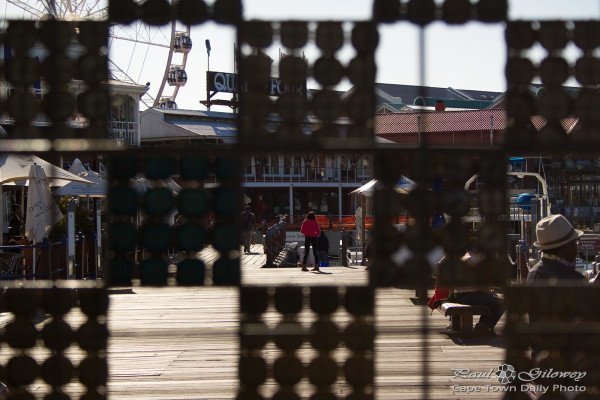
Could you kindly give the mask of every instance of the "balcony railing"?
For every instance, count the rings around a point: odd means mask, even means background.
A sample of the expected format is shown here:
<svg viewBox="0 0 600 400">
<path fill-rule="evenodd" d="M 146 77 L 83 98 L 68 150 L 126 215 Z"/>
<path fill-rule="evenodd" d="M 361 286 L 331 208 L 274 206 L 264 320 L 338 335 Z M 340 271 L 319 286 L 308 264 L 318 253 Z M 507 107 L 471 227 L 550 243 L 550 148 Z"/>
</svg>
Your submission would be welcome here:
<svg viewBox="0 0 600 400">
<path fill-rule="evenodd" d="M 290 172 L 281 167 L 273 167 L 247 166 L 245 170 L 246 172 L 243 176 L 244 182 L 260 182 L 264 183 L 275 182 L 311 182 L 315 183 L 330 182 L 365 183 L 372 179 L 372 169 L 368 168 L 358 168 L 352 169 L 329 167 L 316 168 L 310 167 L 311 168 L 304 167 L 295 169 L 296 172 Z"/>
<path fill-rule="evenodd" d="M 109 121 L 108 124 L 109 134 L 111 138 L 119 140 L 123 140 L 131 146 L 137 146 L 138 144 L 137 137 L 138 139 L 138 125 L 136 122 L 126 121 Z"/>
</svg>

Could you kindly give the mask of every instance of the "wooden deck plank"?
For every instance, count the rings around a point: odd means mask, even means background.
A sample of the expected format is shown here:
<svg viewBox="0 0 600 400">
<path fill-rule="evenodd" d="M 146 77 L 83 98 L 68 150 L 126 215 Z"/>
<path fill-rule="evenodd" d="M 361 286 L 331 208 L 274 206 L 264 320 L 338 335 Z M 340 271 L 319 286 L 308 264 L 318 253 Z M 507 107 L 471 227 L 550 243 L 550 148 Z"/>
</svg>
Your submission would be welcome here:
<svg viewBox="0 0 600 400">
<path fill-rule="evenodd" d="M 228 287 L 178 287 L 156 288 L 135 286 L 131 288 L 111 289 L 108 323 L 111 334 L 108 347 L 109 369 L 108 398 L 120 400 L 236 399 L 239 343 L 238 289 Z M 461 399 L 465 394 L 453 393 L 451 385 L 465 383 L 454 378 L 453 367 L 485 371 L 498 366 L 505 356 L 501 338 L 460 340 L 449 336 L 446 331 L 447 319 L 423 306 L 416 306 L 410 301 L 415 291 L 388 288 L 377 290 L 375 321 L 378 330 L 375 341 L 376 399 L 422 399 L 424 381 L 428 382 L 428 394 L 431 399 Z M 303 272 L 298 268 L 261 268 L 265 260 L 261 245 L 253 245 L 251 255 L 241 255 L 242 277 L 244 285 L 299 285 L 304 286 L 327 285 L 351 286 L 368 284 L 368 272 L 361 266 L 322 268 L 321 272 Z M 351 391 L 340 372 L 339 379 L 331 389 L 340 399 L 345 398 Z M 302 399 L 308 399 L 315 390 L 304 378 L 296 388 Z M 207 248 L 198 254 L 210 266 L 219 257 L 213 249 Z M 270 364 L 278 357 L 279 351 L 270 343 L 266 348 L 265 360 Z M 302 362 L 307 364 L 315 352 L 306 345 L 297 353 Z M 278 387 L 270 377 L 261 391 L 269 399 Z M 273 327 L 281 316 L 271 309 L 264 316 L 266 324 Z M 502 398 L 500 393 L 469 394 L 469 399 Z M 341 308 L 333 317 L 343 326 L 351 319 Z M 422 377 L 424 338 L 427 348 L 427 378 Z M 314 316 L 308 310 L 300 314 L 299 320 L 308 326 Z M 333 354 L 335 358 L 343 358 L 347 351 L 343 346 Z M 429 329 L 426 339 L 422 336 L 421 325 L 425 320 Z M 488 380 L 474 380 L 471 384 L 498 384 Z"/>
</svg>

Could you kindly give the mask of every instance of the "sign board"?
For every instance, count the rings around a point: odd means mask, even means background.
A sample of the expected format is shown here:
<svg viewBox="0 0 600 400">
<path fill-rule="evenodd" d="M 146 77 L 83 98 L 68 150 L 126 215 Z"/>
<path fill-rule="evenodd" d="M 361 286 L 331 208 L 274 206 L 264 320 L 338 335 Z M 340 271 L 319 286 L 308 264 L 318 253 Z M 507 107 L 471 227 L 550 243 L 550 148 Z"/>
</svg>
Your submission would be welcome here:
<svg viewBox="0 0 600 400">
<path fill-rule="evenodd" d="M 213 71 L 207 71 L 207 78 L 208 90 L 212 92 L 234 93 L 247 92 L 247 84 L 240 81 L 238 74 Z M 282 82 L 280 78 L 269 77 L 265 85 L 265 89 L 270 96 L 280 96 L 289 93 L 298 93 L 306 96 L 307 92 L 306 82 L 303 83 L 297 86 L 290 86 L 289 84 Z"/>
<path fill-rule="evenodd" d="M 579 241 L 579 251 L 582 252 L 596 252 L 600 251 L 600 239 L 584 238 L 580 238 Z"/>
<path fill-rule="evenodd" d="M 302 235 L 300 231 L 286 231 L 286 242 L 297 242 L 304 243 L 304 235 Z"/>
</svg>

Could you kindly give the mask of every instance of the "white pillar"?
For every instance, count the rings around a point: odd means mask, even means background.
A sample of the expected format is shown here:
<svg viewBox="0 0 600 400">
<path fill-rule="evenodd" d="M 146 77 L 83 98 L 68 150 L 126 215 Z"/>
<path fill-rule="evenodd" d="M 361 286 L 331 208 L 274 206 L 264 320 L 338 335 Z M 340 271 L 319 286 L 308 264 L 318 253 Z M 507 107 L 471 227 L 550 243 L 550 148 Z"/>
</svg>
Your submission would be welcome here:
<svg viewBox="0 0 600 400">
<path fill-rule="evenodd" d="M 135 143 L 138 148 L 141 147 L 141 118 L 139 110 L 139 105 L 141 98 L 142 97 L 138 95 L 137 97 L 137 101 L 135 103 L 137 108 L 136 117 L 136 122 L 137 132 L 136 139 Z"/>
</svg>

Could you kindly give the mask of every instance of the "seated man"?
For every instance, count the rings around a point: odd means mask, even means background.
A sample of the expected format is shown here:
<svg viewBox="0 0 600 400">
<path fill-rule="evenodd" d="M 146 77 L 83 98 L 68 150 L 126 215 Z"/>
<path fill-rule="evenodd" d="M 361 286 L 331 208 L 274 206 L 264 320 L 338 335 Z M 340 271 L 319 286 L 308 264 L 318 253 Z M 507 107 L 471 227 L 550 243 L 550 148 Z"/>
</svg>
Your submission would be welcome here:
<svg viewBox="0 0 600 400">
<path fill-rule="evenodd" d="M 568 220 L 563 215 L 554 215 L 541 219 L 536 226 L 537 241 L 533 245 L 543 251 L 539 262 L 535 264 L 528 274 L 526 282 L 527 285 L 534 285 L 538 283 L 564 281 L 576 283 L 587 282 L 586 278 L 575 269 L 575 262 L 578 252 L 577 239 L 583 235 L 582 231 L 574 229 Z M 531 338 L 531 358 L 535 359 L 542 349 L 536 336 Z M 545 319 L 541 314 L 529 312 L 530 323 Z M 600 284 L 600 279 L 595 279 L 594 284 Z"/>
<path fill-rule="evenodd" d="M 473 305 L 480 305 L 488 307 L 490 314 L 486 315 L 481 315 L 479 320 L 474 329 L 475 336 L 484 337 L 496 336 L 494 329 L 503 314 L 505 309 L 502 299 L 492 292 L 494 291 L 489 288 L 464 287 L 455 288 L 450 292 L 449 300 L 462 304 Z M 476 264 L 480 262 L 485 256 L 479 249 L 472 239 L 469 251 L 461 258 L 470 267 L 474 270 Z"/>
<path fill-rule="evenodd" d="M 540 261 L 529 271 L 526 283 L 531 284 L 537 281 L 543 281 L 551 279 L 564 279 L 582 281 L 586 278 L 574 269 L 578 252 L 577 239 L 584 234 L 582 231 L 574 229 L 567 219 L 561 215 L 552 215 L 539 221 L 536 227 L 537 240 L 533 245 L 543 251 Z"/>
</svg>

